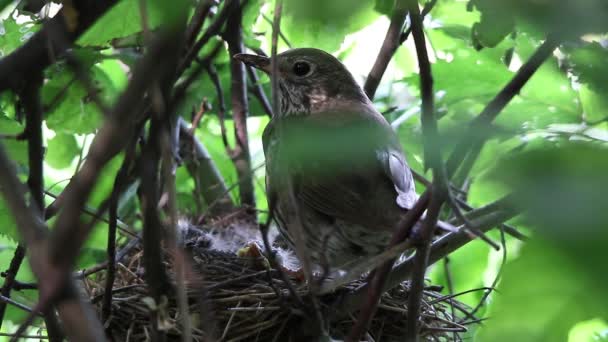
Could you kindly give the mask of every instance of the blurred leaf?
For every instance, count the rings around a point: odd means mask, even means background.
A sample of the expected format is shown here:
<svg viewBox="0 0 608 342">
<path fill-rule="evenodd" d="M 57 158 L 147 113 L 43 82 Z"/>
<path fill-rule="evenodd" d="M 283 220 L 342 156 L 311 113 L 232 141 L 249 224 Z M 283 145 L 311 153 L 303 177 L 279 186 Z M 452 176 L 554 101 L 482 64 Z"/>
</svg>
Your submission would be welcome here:
<svg viewBox="0 0 608 342">
<path fill-rule="evenodd" d="M 56 169 L 61 169 L 69 167 L 74 159 L 79 154 L 80 148 L 73 134 L 57 133 L 53 138 L 48 141 L 47 151 L 45 161 L 52 167 Z"/>
<path fill-rule="evenodd" d="M 570 328 L 574 323 L 608 313 L 604 304 L 608 299 L 602 290 L 604 282 L 593 281 L 593 272 L 589 269 L 581 269 L 576 260 L 562 250 L 559 245 L 536 238 L 524 245 L 520 257 L 505 266 L 502 280 L 488 314 L 492 317 L 480 330 L 475 340 L 484 341 L 565 341 Z M 595 272 L 602 272 L 606 270 L 596 269 Z"/>
<path fill-rule="evenodd" d="M 506 32 L 506 22 L 516 20 L 519 28 L 525 28 L 528 32 L 532 28 L 542 33 L 558 32 L 567 38 L 576 39 L 581 35 L 587 33 L 602 33 L 608 31 L 608 3 L 602 0 L 580 0 L 576 1 L 564 0 L 545 1 L 529 0 L 471 0 L 470 4 L 474 5 L 482 14 L 482 19 L 480 23 L 484 23 L 484 17 L 488 17 L 487 25 L 483 25 L 485 33 L 492 37 L 497 37 Z M 492 24 L 498 26 L 497 30 L 492 28 Z M 564 25 L 565 21 L 569 25 Z"/>
<path fill-rule="evenodd" d="M 549 231 L 553 238 L 574 243 L 573 239 L 578 240 L 586 240 L 596 235 L 603 237 L 603 232 L 608 220 L 608 211 L 605 210 L 603 193 L 597 189 L 608 189 L 608 177 L 604 174 L 608 167 L 607 148 L 594 144 L 572 143 L 562 147 L 544 148 L 522 153 L 501 163 L 495 172 L 498 179 L 518 193 L 516 204 L 527 213 L 529 218 L 540 228 Z"/>
<path fill-rule="evenodd" d="M 597 341 L 599 342 L 604 341 L 608 341 L 608 325 L 605 320 L 598 318 L 593 319 L 577 323 L 570 331 L 568 335 L 568 342 L 593 341 Z"/>
<path fill-rule="evenodd" d="M 299 0 L 287 0 L 284 5 L 284 16 L 281 26 L 288 39 L 298 42 L 297 47 L 314 47 L 329 51 L 334 51 L 338 49 L 343 41 L 345 35 L 360 30 L 379 16 L 374 10 L 374 1 L 368 0 L 334 0 L 330 1 L 320 0 L 303 1 Z"/>
<path fill-rule="evenodd" d="M 374 10 L 379 13 L 390 17 L 395 1 L 393 0 L 377 0 L 375 1 Z"/>
<path fill-rule="evenodd" d="M 593 90 L 602 94 L 608 92 L 608 85 L 606 81 L 608 78 L 608 67 L 605 62 L 608 58 L 608 50 L 599 44 L 594 42 L 575 49 L 568 50 L 569 52 L 567 57 L 573 72 L 578 78 L 580 82 L 588 84 Z"/>
<path fill-rule="evenodd" d="M 499 44 L 502 40 L 514 30 L 515 26 L 515 20 L 512 14 L 508 10 L 508 4 L 504 4 L 500 1 L 476 0 L 470 0 L 481 13 L 481 17 L 480 21 L 474 24 L 472 30 L 472 35 L 473 43 L 476 48 L 487 47 L 494 47 Z"/>
<path fill-rule="evenodd" d="M 582 84 L 579 91 L 579 96 L 583 110 L 585 115 L 585 119 L 589 122 L 596 122 L 608 118 L 608 100 L 605 95 L 601 95 L 601 94 L 593 90 L 590 86 L 586 84 Z"/>
<path fill-rule="evenodd" d="M 142 18 L 139 5 L 140 0 L 121 0 L 107 12 L 91 27 L 78 39 L 77 43 L 81 46 L 88 46 L 103 45 L 107 44 L 114 39 L 125 37 L 138 32 L 142 31 Z M 155 1 L 151 3 L 147 1 L 149 3 L 147 7 L 147 18 L 150 29 L 155 29 L 166 19 L 162 10 L 162 6 L 158 6 L 159 2 Z"/>
</svg>

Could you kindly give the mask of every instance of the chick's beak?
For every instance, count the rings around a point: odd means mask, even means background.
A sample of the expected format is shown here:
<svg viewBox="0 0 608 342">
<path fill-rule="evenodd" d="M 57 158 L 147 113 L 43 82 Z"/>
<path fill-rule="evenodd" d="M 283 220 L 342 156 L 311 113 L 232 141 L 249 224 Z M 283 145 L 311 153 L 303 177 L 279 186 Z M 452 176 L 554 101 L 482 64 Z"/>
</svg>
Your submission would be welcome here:
<svg viewBox="0 0 608 342">
<path fill-rule="evenodd" d="M 248 54 L 244 54 L 240 53 L 233 56 L 233 58 L 242 62 L 247 65 L 254 67 L 263 71 L 270 74 L 271 68 L 270 58 L 258 55 Z"/>
</svg>

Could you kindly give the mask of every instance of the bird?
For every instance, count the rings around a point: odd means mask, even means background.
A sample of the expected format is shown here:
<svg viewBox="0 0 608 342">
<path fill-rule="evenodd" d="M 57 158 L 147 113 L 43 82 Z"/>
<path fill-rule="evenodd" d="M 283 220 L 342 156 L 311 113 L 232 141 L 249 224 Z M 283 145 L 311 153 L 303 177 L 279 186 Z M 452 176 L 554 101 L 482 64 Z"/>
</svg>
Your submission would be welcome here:
<svg viewBox="0 0 608 342">
<path fill-rule="evenodd" d="M 266 166 L 266 187 L 268 200 L 280 232 L 292 247 L 297 249 L 297 224 L 301 225 L 303 251 L 295 250 L 298 256 L 306 254 L 315 265 L 324 269 L 340 269 L 349 263 L 376 255 L 385 250 L 400 220 L 418 199 L 412 174 L 397 136 L 385 118 L 381 115 L 344 65 L 334 56 L 322 50 L 313 48 L 295 48 L 276 55 L 276 76 L 273 72 L 271 57 L 251 54 L 238 54 L 232 57 L 277 79 L 280 110 L 272 116 L 262 135 Z"/>
</svg>

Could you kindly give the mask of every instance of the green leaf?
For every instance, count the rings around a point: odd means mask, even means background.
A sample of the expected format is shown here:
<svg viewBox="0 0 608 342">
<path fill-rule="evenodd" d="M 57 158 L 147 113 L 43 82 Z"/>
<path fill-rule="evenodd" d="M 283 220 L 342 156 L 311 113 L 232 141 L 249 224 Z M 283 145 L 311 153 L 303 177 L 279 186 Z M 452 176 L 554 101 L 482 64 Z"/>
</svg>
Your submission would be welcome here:
<svg viewBox="0 0 608 342">
<path fill-rule="evenodd" d="M 288 39 L 298 43 L 297 47 L 304 47 L 313 46 L 330 52 L 337 50 L 347 34 L 352 33 L 361 29 L 378 17 L 378 13 L 373 10 L 374 2 L 369 0 L 334 0 L 330 1 L 322 0 L 303 1 L 299 0 L 287 0 L 284 5 L 284 16 L 281 26 Z"/>
<path fill-rule="evenodd" d="M 508 6 L 503 5 L 500 1 L 495 1 L 471 0 L 481 13 L 481 17 L 480 21 L 474 24 L 472 30 L 473 45 L 479 48 L 484 47 L 494 47 L 497 45 L 515 29 L 515 20 L 512 14 L 509 13 Z"/>
<path fill-rule="evenodd" d="M 8 136 L 7 138 L 1 140 L 6 151 L 11 159 L 18 164 L 22 165 L 27 165 L 28 161 L 27 148 L 27 144 L 25 140 L 18 140 L 13 137 L 23 133 L 25 126 L 14 120 L 0 114 L 0 135 Z"/>
<path fill-rule="evenodd" d="M 567 57 L 571 67 L 572 72 L 577 76 L 579 81 L 587 84 L 595 91 L 601 94 L 608 92 L 608 85 L 606 81 L 608 78 L 608 68 L 605 62 L 608 58 L 608 49 L 604 48 L 598 43 L 591 43 L 576 49 L 570 49 Z"/>
<path fill-rule="evenodd" d="M 516 205 L 523 209 L 533 223 L 540 228 L 551 234 L 553 238 L 568 241 L 574 246 L 576 241 L 585 241 L 596 235 L 601 238 L 608 222 L 608 213 L 605 209 L 604 194 L 598 189 L 608 189 L 608 179 L 605 175 L 608 165 L 608 147 L 589 143 L 570 143 L 563 146 L 543 148 L 527 151 L 505 160 L 499 165 L 495 174 L 496 179 L 516 191 L 517 197 Z"/>
<path fill-rule="evenodd" d="M 1 21 L 0 22 L 0 57 L 5 56 L 9 54 L 24 43 L 26 41 L 39 29 L 39 25 L 34 24 L 30 22 L 18 24 L 13 17 L 9 17 Z"/>
<path fill-rule="evenodd" d="M 2 222 L 2 226 L 0 228 L 0 238 L 5 237 L 9 238 L 14 241 L 19 241 L 20 237 L 17 230 L 16 223 L 12 214 L 5 201 L 4 196 L 0 195 L 0 222 Z"/>
<path fill-rule="evenodd" d="M 46 119 L 47 126 L 56 132 L 63 132 L 69 134 L 86 134 L 95 132 L 101 121 L 101 113 L 99 108 L 87 91 L 75 77 L 73 73 L 65 70 L 63 65 L 55 65 L 53 69 L 49 71 L 49 79 L 42 88 L 42 97 L 44 106 L 49 108 Z M 114 102 L 119 93 L 112 80 L 102 69 L 96 66 L 92 66 L 89 75 L 93 82 L 94 91 L 101 102 L 107 106 Z"/>
<path fill-rule="evenodd" d="M 577 262 L 557 245 L 537 237 L 524 246 L 519 258 L 507 264 L 503 274 L 503 279 L 491 305 L 489 316 L 491 317 L 479 331 L 475 340 L 484 341 L 566 341 L 571 325 L 582 320 L 604 315 L 608 313 L 604 305 L 608 299 L 603 288 L 604 283 L 594 281 L 592 274 L 606 271 L 604 266 L 594 269 L 581 269 Z"/>
<path fill-rule="evenodd" d="M 48 141 L 47 151 L 45 161 L 52 167 L 56 169 L 61 169 L 69 167 L 74 159 L 79 154 L 80 148 L 73 134 L 57 133 L 53 138 Z"/>
<path fill-rule="evenodd" d="M 126 37 L 142 31 L 142 18 L 139 4 L 140 0 L 122 0 L 115 5 L 78 39 L 77 43 L 81 46 L 92 46 L 105 45 L 114 39 Z M 147 4 L 147 18 L 150 29 L 156 29 L 164 20 L 163 14 L 155 0 L 152 5 Z"/>
<path fill-rule="evenodd" d="M 577 323 L 570 331 L 568 335 L 568 342 L 591 341 L 597 341 L 599 342 L 608 340 L 608 325 L 605 320 L 598 318 L 593 319 Z"/>
<path fill-rule="evenodd" d="M 597 92 L 590 86 L 586 84 L 582 84 L 579 91 L 579 96 L 583 110 L 585 115 L 585 119 L 589 122 L 593 123 L 608 118 L 608 99 L 603 95 Z"/>
</svg>

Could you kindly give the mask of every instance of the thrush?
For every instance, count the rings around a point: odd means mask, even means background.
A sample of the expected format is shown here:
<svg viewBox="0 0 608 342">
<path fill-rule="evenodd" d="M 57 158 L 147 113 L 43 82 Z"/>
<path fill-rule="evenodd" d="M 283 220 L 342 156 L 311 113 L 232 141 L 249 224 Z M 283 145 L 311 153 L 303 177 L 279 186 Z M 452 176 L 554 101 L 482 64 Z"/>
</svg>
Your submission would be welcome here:
<svg viewBox="0 0 608 342">
<path fill-rule="evenodd" d="M 306 251 L 299 251 L 307 254 L 316 265 L 336 269 L 357 259 L 379 254 L 385 249 L 398 221 L 417 200 L 412 174 L 396 135 L 384 117 L 379 113 L 343 64 L 331 54 L 312 48 L 299 48 L 276 55 L 277 77 L 280 103 L 280 112 L 274 114 L 263 133 L 263 143 L 266 160 L 266 185 L 268 198 L 273 207 L 279 231 L 293 247 L 297 224 L 301 224 Z M 234 58 L 271 74 L 271 61 L 269 57 L 239 53 Z"/>
</svg>

